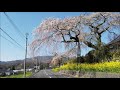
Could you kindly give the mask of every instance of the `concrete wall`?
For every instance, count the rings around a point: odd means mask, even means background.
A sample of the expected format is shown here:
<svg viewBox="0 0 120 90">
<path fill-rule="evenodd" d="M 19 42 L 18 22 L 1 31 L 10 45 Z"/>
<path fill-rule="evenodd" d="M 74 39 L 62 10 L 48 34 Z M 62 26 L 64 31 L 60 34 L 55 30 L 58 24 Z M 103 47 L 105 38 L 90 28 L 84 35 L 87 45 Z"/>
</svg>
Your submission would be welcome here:
<svg viewBox="0 0 120 90">
<path fill-rule="evenodd" d="M 80 78 L 120 78 L 120 73 L 114 73 L 100 72 L 89 72 L 79 71 L 67 70 L 63 70 L 59 72 L 65 74 L 69 75 Z"/>
</svg>

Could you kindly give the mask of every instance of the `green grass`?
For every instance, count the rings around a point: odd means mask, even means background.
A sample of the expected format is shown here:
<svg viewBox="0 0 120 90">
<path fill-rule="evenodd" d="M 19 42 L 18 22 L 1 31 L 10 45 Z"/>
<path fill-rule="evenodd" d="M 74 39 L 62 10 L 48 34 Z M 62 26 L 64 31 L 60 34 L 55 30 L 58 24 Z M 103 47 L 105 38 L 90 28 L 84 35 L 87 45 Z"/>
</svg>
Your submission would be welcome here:
<svg viewBox="0 0 120 90">
<path fill-rule="evenodd" d="M 1 77 L 0 78 L 23 78 L 23 73 L 19 73 L 21 74 L 7 76 Z M 32 75 L 32 72 L 26 72 L 26 77 L 28 77 Z"/>
<path fill-rule="evenodd" d="M 54 68 L 53 71 L 56 72 L 60 71 L 61 70 L 70 70 L 83 71 L 89 71 L 102 72 L 111 72 L 120 73 L 120 62 L 112 61 L 111 62 L 107 62 L 99 63 L 90 64 L 86 63 L 76 65 L 78 64 L 74 63 L 67 63 L 67 64 L 62 66 L 59 68 Z"/>
</svg>

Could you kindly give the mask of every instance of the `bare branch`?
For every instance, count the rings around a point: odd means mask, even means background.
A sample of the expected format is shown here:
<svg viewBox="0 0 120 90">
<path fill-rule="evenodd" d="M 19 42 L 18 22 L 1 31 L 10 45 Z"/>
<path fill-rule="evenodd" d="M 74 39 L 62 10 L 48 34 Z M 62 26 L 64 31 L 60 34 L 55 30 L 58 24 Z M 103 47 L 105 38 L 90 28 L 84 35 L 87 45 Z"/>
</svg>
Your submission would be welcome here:
<svg viewBox="0 0 120 90">
<path fill-rule="evenodd" d="M 107 20 L 107 18 L 101 13 L 100 12 L 101 17 L 102 15 L 104 19 L 103 22 L 96 26 L 97 30 L 98 28 L 99 27 L 104 24 Z"/>
<path fill-rule="evenodd" d="M 102 31 L 98 33 L 101 34 L 106 31 L 109 31 L 110 26 L 109 26 L 107 27 Z"/>
<path fill-rule="evenodd" d="M 90 42 L 86 41 L 84 41 L 84 45 L 85 44 L 89 47 L 96 49 L 99 49 L 97 47 Z"/>
<path fill-rule="evenodd" d="M 114 32 L 108 30 L 109 33 L 112 33 L 117 36 L 118 35 Z"/>
</svg>

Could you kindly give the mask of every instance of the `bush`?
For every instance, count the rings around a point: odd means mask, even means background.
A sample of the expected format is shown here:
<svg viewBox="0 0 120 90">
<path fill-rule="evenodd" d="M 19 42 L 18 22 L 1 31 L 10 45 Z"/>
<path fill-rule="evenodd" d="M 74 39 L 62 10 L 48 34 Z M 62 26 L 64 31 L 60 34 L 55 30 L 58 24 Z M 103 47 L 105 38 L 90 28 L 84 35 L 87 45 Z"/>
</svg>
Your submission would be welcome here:
<svg viewBox="0 0 120 90">
<path fill-rule="evenodd" d="M 114 52 L 112 56 L 114 61 L 117 61 L 115 60 L 120 61 L 120 50 L 119 50 L 115 52 Z"/>
<path fill-rule="evenodd" d="M 72 59 L 67 62 L 68 63 L 77 63 L 77 59 Z"/>
</svg>

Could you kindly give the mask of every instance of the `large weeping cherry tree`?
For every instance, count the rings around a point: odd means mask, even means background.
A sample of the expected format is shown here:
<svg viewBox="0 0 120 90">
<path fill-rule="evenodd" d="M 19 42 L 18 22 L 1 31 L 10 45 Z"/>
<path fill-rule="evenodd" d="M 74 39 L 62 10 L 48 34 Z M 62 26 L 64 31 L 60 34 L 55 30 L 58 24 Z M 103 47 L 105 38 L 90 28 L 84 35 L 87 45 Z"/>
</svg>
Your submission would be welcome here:
<svg viewBox="0 0 120 90">
<path fill-rule="evenodd" d="M 102 40 L 101 40 L 103 33 L 107 32 L 116 34 L 115 33 L 113 30 L 113 28 L 118 27 L 120 26 L 120 15 L 119 13 L 105 12 L 99 12 L 95 13 L 92 13 L 88 15 L 83 15 L 72 17 L 62 19 L 56 18 L 49 18 L 45 20 L 35 29 L 33 33 L 34 35 L 34 39 L 30 46 L 33 52 L 41 51 L 39 50 L 43 47 L 45 47 L 46 50 L 47 48 L 49 52 L 53 53 L 53 51 L 58 53 L 64 43 L 66 50 L 64 53 L 64 55 L 68 56 L 70 55 L 77 54 L 77 58 L 78 62 L 80 60 L 81 52 L 81 46 L 84 45 L 85 45 L 96 50 L 100 50 L 100 47 L 102 47 Z"/>
<path fill-rule="evenodd" d="M 63 46 L 60 46 L 64 44 L 66 51 L 64 53 L 64 55 L 69 56 L 69 55 L 71 56 L 76 53 L 77 53 L 78 60 L 79 58 L 81 53 L 81 49 L 80 49 L 81 47 L 80 42 L 82 42 L 84 38 L 84 34 L 85 35 L 82 30 L 83 30 L 83 26 L 82 21 L 83 16 L 78 16 L 74 17 L 71 17 L 62 19 L 56 18 L 49 18 L 43 21 L 37 29 L 33 32 L 35 37 L 34 41 L 32 42 L 31 47 L 32 51 L 35 52 L 36 50 L 40 50 L 40 48 L 44 46 L 45 47 L 48 49 L 50 50 L 48 51 L 54 52 L 52 51 L 56 52 Z"/>
</svg>

